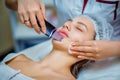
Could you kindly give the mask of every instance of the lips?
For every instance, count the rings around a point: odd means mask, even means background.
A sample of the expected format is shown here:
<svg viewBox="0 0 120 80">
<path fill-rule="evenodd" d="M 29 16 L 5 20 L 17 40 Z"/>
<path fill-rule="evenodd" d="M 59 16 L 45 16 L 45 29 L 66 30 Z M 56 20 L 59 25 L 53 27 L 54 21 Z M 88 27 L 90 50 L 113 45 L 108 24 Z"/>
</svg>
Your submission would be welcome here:
<svg viewBox="0 0 120 80">
<path fill-rule="evenodd" d="M 59 30 L 58 33 L 64 37 L 68 37 L 68 36 L 67 32 L 63 30 Z"/>
</svg>

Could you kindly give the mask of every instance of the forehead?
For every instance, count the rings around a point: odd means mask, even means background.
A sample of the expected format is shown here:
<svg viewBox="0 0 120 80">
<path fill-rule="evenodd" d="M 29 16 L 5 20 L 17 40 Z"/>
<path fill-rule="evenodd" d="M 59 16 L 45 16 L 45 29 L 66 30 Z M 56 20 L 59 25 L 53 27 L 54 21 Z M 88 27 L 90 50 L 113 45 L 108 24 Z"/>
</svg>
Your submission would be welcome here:
<svg viewBox="0 0 120 80">
<path fill-rule="evenodd" d="M 94 25 L 92 21 L 88 18 L 83 16 L 79 17 L 77 17 L 73 19 L 73 22 L 81 22 L 85 24 L 89 27 L 90 26 L 94 27 Z"/>
<path fill-rule="evenodd" d="M 87 23 L 88 22 L 92 22 L 87 18 L 82 16 L 80 17 L 73 18 L 74 23 L 76 21 L 81 21 Z"/>
</svg>

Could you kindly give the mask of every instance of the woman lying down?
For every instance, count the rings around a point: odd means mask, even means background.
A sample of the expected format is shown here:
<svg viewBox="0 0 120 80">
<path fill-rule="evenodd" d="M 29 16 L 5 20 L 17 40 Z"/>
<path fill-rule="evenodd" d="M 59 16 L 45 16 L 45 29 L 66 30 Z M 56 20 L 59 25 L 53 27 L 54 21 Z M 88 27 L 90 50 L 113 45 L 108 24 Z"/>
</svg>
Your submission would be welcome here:
<svg viewBox="0 0 120 80">
<path fill-rule="evenodd" d="M 77 55 L 70 54 L 70 51 L 69 46 L 72 42 L 76 41 L 95 40 L 109 40 L 112 34 L 112 28 L 111 26 L 107 24 L 109 26 L 104 26 L 106 25 L 104 20 L 102 20 L 96 16 L 85 14 L 87 15 L 82 15 L 78 17 L 71 19 L 70 19 L 66 22 L 59 28 L 58 27 L 58 31 L 63 37 L 62 41 L 60 41 L 52 40 L 53 49 L 52 50 L 45 58 L 37 62 L 24 55 L 24 53 L 19 54 L 18 56 L 14 57 L 8 61 L 9 60 L 3 60 L 1 63 L 1 65 L 8 66 L 3 70 L 7 69 L 8 71 L 8 73 L 3 73 L 3 77 L 2 75 L 0 75 L 1 76 L 7 80 L 4 76 L 5 75 L 9 75 L 8 80 L 73 80 L 77 79 L 78 75 L 78 74 L 83 67 L 90 63 L 91 63 L 91 61 L 83 59 L 79 59 L 78 60 Z M 38 53 L 34 53 L 34 55 L 36 54 Z M 13 73 L 17 72 L 16 73 L 16 74 Z M 2 74 L 1 72 L 0 73 L 1 74 Z"/>
</svg>

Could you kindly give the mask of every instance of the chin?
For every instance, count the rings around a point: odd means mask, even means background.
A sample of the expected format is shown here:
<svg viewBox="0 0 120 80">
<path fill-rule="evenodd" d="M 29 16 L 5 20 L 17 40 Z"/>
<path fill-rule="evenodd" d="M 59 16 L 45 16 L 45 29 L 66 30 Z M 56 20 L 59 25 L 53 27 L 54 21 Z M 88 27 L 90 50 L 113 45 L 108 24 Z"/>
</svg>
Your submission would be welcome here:
<svg viewBox="0 0 120 80">
<path fill-rule="evenodd" d="M 68 44 L 72 41 L 68 38 L 64 38 L 60 41 L 58 41 L 54 39 L 52 39 L 52 43 L 55 44 L 59 44 L 63 45 Z"/>
<path fill-rule="evenodd" d="M 64 50 L 68 49 L 69 46 L 71 42 L 68 38 L 64 38 L 60 41 L 58 41 L 53 39 L 52 42 L 53 46 L 55 49 Z"/>
</svg>

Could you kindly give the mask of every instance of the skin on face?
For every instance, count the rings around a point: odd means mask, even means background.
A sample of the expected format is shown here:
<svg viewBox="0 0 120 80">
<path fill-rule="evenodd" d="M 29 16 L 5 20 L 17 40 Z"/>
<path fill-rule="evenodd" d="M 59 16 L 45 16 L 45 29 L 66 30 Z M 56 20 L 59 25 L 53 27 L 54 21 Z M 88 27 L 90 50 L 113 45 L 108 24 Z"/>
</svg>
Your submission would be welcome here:
<svg viewBox="0 0 120 80">
<path fill-rule="evenodd" d="M 65 50 L 65 52 L 68 48 L 70 44 L 70 43 L 79 41 L 92 40 L 94 39 L 95 32 L 93 23 L 92 22 L 92 21 L 87 18 L 82 16 L 83 17 L 77 17 L 73 19 L 70 19 L 66 22 L 59 28 L 58 27 L 58 31 L 63 37 L 62 41 L 58 42 L 60 41 L 53 40 L 53 47 L 58 49 Z"/>
</svg>

